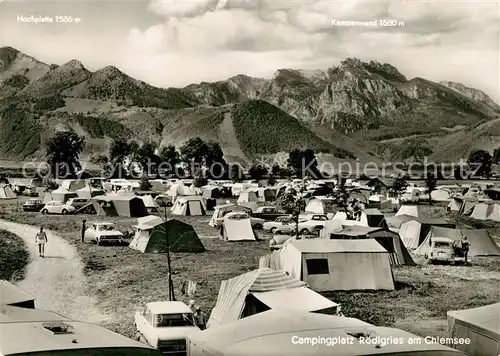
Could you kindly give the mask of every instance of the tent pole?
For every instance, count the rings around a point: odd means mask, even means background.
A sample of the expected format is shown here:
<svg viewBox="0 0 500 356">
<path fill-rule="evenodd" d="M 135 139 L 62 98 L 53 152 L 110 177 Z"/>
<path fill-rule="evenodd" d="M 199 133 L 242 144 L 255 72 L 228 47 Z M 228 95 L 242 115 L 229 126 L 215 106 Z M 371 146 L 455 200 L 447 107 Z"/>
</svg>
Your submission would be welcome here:
<svg viewBox="0 0 500 356">
<path fill-rule="evenodd" d="M 174 292 L 173 283 L 171 275 L 171 266 L 170 251 L 170 247 L 168 234 L 167 225 L 167 209 L 165 205 L 164 209 L 165 229 L 165 230 L 167 254 L 167 258 L 168 278 L 168 297 L 169 301 L 175 301 L 175 297 Z"/>
</svg>

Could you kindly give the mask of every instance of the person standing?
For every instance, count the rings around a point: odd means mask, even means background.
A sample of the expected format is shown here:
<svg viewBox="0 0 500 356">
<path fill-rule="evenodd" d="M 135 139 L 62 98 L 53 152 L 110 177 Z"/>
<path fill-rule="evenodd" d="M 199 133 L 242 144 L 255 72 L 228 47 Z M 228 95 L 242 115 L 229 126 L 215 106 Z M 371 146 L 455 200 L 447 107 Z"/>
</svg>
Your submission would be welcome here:
<svg viewBox="0 0 500 356">
<path fill-rule="evenodd" d="M 204 313 L 202 312 L 200 307 L 198 306 L 197 305 L 194 315 L 194 317 L 196 325 L 197 326 L 202 330 L 205 330 L 206 328 L 206 322 Z"/>
<path fill-rule="evenodd" d="M 35 241 L 38 246 L 39 253 L 39 257 L 44 257 L 44 252 L 45 244 L 48 243 L 47 235 L 46 234 L 43 230 L 43 227 L 40 227 L 40 231 L 36 234 Z"/>
<path fill-rule="evenodd" d="M 470 247 L 470 243 L 467 238 L 468 237 L 464 236 L 461 242 L 461 245 L 464 256 L 464 263 L 467 264 L 468 262 L 468 254 Z"/>
<path fill-rule="evenodd" d="M 83 218 L 82 223 L 81 238 L 81 242 L 84 243 L 85 239 L 86 224 L 86 220 L 84 219 Z"/>
</svg>

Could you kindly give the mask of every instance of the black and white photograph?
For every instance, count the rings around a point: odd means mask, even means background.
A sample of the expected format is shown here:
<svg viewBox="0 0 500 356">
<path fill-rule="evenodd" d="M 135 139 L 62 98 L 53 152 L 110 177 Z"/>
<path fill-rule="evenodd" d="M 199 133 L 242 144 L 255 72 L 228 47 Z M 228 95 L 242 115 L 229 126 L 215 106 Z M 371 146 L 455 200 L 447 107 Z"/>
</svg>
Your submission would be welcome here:
<svg viewBox="0 0 500 356">
<path fill-rule="evenodd" d="M 371 0 L 0 0 L 0 356 L 307 356 L 500 356 L 500 0 Z"/>
</svg>

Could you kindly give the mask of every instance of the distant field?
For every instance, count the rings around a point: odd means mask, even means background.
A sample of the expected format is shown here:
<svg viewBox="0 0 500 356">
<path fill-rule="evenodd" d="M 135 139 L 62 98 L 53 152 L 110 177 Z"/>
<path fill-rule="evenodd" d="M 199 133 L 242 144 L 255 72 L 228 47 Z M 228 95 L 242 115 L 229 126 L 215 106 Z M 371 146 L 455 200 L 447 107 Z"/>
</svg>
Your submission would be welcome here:
<svg viewBox="0 0 500 356">
<path fill-rule="evenodd" d="M 498 302 L 498 281 L 500 277 L 500 258 L 477 258 L 473 267 L 447 266 L 429 266 L 420 258 L 415 258 L 419 265 L 414 267 L 399 267 L 393 269 L 397 290 L 390 292 L 342 292 L 324 293 L 327 297 L 341 304 L 345 315 L 358 318 L 377 325 L 397 327 L 422 336 L 444 336 L 446 332 L 446 311 L 454 309 L 467 308 Z M 147 302 L 167 299 L 167 278 L 166 255 L 142 254 L 127 247 L 101 246 L 79 242 L 79 231 L 82 218 L 92 221 L 99 220 L 114 221 L 121 230 L 129 230 L 136 220 L 125 218 L 97 218 L 93 216 L 45 216 L 35 213 L 22 213 L 15 202 L 0 202 L 0 218 L 17 222 L 43 226 L 57 232 L 76 247 L 84 262 L 89 284 L 89 294 L 97 296 L 100 308 L 112 318 L 104 326 L 130 337 L 134 336 L 133 317 L 135 310 Z M 257 268 L 259 257 L 268 253 L 268 236 L 262 235 L 262 242 L 228 243 L 218 239 L 218 231 L 208 226 L 210 216 L 202 217 L 180 217 L 179 219 L 193 225 L 208 251 L 201 254 L 173 254 L 172 264 L 177 298 L 185 301 L 189 298 L 180 294 L 180 285 L 188 278 L 197 283 L 196 300 L 206 312 L 214 306 L 221 281 Z M 496 238 L 500 237 L 500 224 L 491 224 L 487 226 Z M 443 207 L 432 207 L 432 215 L 448 216 Z M 460 224 L 470 224 L 466 220 Z"/>
</svg>

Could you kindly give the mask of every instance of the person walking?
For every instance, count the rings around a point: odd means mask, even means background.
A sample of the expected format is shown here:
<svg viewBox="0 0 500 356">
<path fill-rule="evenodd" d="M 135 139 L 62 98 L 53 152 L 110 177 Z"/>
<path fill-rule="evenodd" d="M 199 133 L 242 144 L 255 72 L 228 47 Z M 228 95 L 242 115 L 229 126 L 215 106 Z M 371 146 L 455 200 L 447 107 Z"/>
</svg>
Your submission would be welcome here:
<svg viewBox="0 0 500 356">
<path fill-rule="evenodd" d="M 81 242 L 84 243 L 85 241 L 86 222 L 85 218 L 84 220 L 83 218 L 82 223 L 81 238 Z"/>
<path fill-rule="evenodd" d="M 48 241 L 47 236 L 43 229 L 43 227 L 40 227 L 40 229 L 38 233 L 36 234 L 35 241 L 38 246 L 39 256 L 43 258 L 44 256 L 44 254 L 45 244 L 49 242 Z"/>
</svg>

